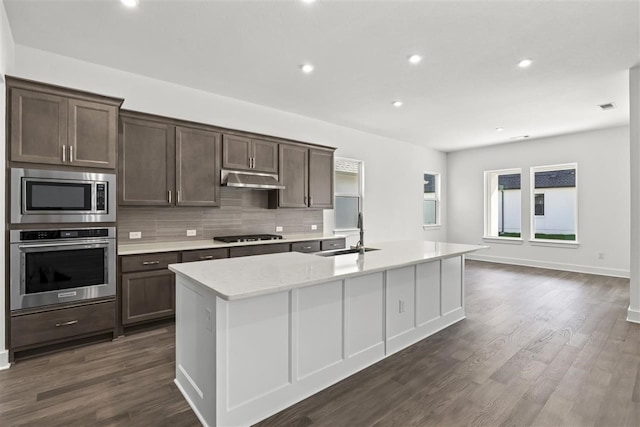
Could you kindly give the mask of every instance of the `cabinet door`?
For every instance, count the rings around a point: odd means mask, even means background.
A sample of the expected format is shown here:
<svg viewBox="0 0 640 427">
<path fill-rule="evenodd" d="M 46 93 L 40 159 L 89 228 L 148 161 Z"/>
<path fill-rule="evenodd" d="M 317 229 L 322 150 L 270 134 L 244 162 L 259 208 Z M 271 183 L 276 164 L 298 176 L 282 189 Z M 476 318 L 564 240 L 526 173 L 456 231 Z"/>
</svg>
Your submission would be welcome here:
<svg viewBox="0 0 640 427">
<path fill-rule="evenodd" d="M 309 160 L 309 206 L 313 208 L 319 208 L 332 209 L 334 197 L 334 178 L 333 151 L 310 149 Z"/>
<path fill-rule="evenodd" d="M 145 205 L 166 206 L 172 204 L 175 197 L 174 192 L 174 156 L 175 156 L 173 127 L 169 124 L 126 117 L 121 116 L 120 123 L 119 148 L 119 205 Z"/>
<path fill-rule="evenodd" d="M 278 190 L 278 207 L 307 207 L 308 191 L 308 149 L 300 146 L 281 144 L 279 152 L 280 157 L 279 162 L 279 177 L 285 188 L 284 190 Z"/>
<path fill-rule="evenodd" d="M 175 314 L 175 274 L 166 269 L 146 272 L 130 273 L 122 274 L 122 323 L 126 325 L 138 322 L 162 318 L 171 316 Z"/>
<path fill-rule="evenodd" d="M 291 248 L 289 243 L 277 243 L 275 244 L 267 244 L 257 245 L 238 247 L 230 247 L 229 258 L 248 256 L 257 255 L 262 255 L 276 253 L 289 252 Z"/>
<path fill-rule="evenodd" d="M 69 164 L 76 166 L 104 168 L 116 168 L 117 115 L 117 108 L 114 106 L 73 99 L 69 99 L 69 116 L 68 137 L 69 149 L 68 158 Z"/>
<path fill-rule="evenodd" d="M 223 157 L 222 166 L 223 168 L 239 170 L 247 170 L 251 169 L 251 164 L 250 159 L 252 155 L 252 143 L 250 138 L 232 135 L 223 135 Z"/>
<path fill-rule="evenodd" d="M 218 206 L 220 202 L 219 190 L 220 184 L 220 134 L 209 131 L 180 127 L 176 127 L 176 204 L 180 206 Z"/>
<path fill-rule="evenodd" d="M 253 159 L 252 170 L 260 172 L 271 173 L 278 174 L 278 144 L 274 142 L 252 139 L 252 155 Z"/>
<path fill-rule="evenodd" d="M 33 91 L 18 89 L 11 89 L 10 135 L 11 153 L 10 160 L 18 162 L 28 162 L 46 164 L 66 164 L 66 153 L 62 153 L 66 149 L 68 130 L 68 98 Z"/>
</svg>

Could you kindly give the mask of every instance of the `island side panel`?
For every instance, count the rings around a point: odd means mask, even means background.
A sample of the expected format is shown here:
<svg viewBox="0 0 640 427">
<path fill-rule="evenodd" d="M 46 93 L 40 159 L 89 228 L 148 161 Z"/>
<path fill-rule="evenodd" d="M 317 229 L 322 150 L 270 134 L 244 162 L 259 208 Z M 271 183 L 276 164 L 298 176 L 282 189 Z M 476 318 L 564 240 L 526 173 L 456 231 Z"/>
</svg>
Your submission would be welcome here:
<svg viewBox="0 0 640 427">
<path fill-rule="evenodd" d="M 216 383 L 215 372 L 215 361 L 216 349 L 215 344 L 216 318 L 215 320 L 216 297 L 211 291 L 183 276 L 178 274 L 176 280 L 176 384 L 200 421 L 205 425 L 214 426 L 216 422 L 215 387 Z"/>
</svg>

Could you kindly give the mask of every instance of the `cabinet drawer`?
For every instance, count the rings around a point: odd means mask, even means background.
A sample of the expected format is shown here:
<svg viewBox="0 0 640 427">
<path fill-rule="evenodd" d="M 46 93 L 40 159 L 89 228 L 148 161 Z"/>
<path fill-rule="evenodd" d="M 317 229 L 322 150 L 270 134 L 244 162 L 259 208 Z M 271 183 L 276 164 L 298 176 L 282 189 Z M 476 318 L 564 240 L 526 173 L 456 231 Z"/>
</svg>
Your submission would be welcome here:
<svg viewBox="0 0 640 427">
<path fill-rule="evenodd" d="M 271 254 L 271 253 L 290 252 L 290 243 L 277 243 L 279 244 L 255 245 L 253 246 L 235 247 L 230 248 L 230 257 L 238 257 L 254 255 Z"/>
<path fill-rule="evenodd" d="M 339 239 L 335 239 L 325 240 L 321 242 L 321 247 L 323 251 L 328 250 L 332 250 L 345 248 L 346 244 L 346 239 L 344 238 L 337 238 Z"/>
<path fill-rule="evenodd" d="M 42 343 L 98 332 L 113 331 L 115 324 L 115 304 L 112 300 L 107 302 L 30 314 L 11 317 L 11 348 L 17 348 Z"/>
<path fill-rule="evenodd" d="M 308 241 L 302 242 L 292 243 L 291 248 L 292 252 L 317 252 L 321 250 L 321 245 L 320 241 Z"/>
<path fill-rule="evenodd" d="M 218 248 L 216 249 L 196 250 L 190 251 L 186 251 L 182 252 L 182 262 L 188 262 L 208 260 L 216 259 L 229 258 L 229 250 L 226 248 Z"/>
<path fill-rule="evenodd" d="M 121 258 L 121 272 L 126 273 L 126 272 L 145 271 L 161 269 L 166 269 L 169 264 L 178 263 L 178 252 L 170 252 L 168 253 L 162 253 L 125 256 Z"/>
</svg>

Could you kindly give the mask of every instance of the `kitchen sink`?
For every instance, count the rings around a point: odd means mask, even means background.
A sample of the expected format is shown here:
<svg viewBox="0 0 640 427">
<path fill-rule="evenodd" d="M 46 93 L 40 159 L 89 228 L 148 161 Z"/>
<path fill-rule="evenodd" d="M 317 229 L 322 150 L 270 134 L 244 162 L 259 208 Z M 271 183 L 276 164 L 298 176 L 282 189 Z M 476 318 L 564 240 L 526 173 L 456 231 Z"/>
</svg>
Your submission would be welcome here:
<svg viewBox="0 0 640 427">
<path fill-rule="evenodd" d="M 355 254 L 359 253 L 359 249 L 353 248 L 349 248 L 347 249 L 342 249 L 330 251 L 320 252 L 316 253 L 315 255 L 326 257 L 328 257 L 349 254 Z M 374 248 L 365 247 L 365 252 L 374 251 L 378 250 L 380 249 Z"/>
</svg>

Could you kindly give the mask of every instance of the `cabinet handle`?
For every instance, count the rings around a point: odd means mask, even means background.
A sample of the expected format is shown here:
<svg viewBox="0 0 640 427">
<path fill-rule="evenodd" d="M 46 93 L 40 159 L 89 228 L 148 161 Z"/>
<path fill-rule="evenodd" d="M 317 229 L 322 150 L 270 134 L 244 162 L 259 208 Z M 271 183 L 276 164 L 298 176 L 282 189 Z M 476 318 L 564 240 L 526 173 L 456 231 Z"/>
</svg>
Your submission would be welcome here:
<svg viewBox="0 0 640 427">
<path fill-rule="evenodd" d="M 305 246 L 301 248 L 304 250 L 308 250 L 312 248 L 311 246 Z"/>
<path fill-rule="evenodd" d="M 210 256 L 200 256 L 199 259 L 204 260 L 209 260 L 214 259 L 214 256 L 212 255 L 208 255 Z"/>
<path fill-rule="evenodd" d="M 56 327 L 66 326 L 70 326 L 75 324 L 78 323 L 78 320 L 71 320 L 66 322 L 56 323 Z"/>
<path fill-rule="evenodd" d="M 142 265 L 156 265 L 160 263 L 161 262 L 157 260 L 155 261 L 144 261 L 143 260 Z"/>
<path fill-rule="evenodd" d="M 309 196 L 309 204 L 311 207 L 312 203 L 313 205 L 312 196 Z"/>
<path fill-rule="evenodd" d="M 168 192 L 168 203 L 171 204 L 172 202 L 172 193 L 170 189 Z"/>
<path fill-rule="evenodd" d="M 177 204 L 181 203 L 180 202 L 180 190 L 176 190 L 176 194 Z"/>
<path fill-rule="evenodd" d="M 331 246 L 329 247 L 335 247 L 339 245 L 337 243 L 333 243 L 329 245 Z"/>
<path fill-rule="evenodd" d="M 250 159 L 250 168 L 255 168 L 255 159 L 256 158 L 252 157 Z"/>
<path fill-rule="evenodd" d="M 62 148 L 62 162 L 65 163 L 66 163 L 66 145 L 63 145 Z"/>
<path fill-rule="evenodd" d="M 73 146 L 69 146 L 69 162 L 72 163 L 73 161 Z"/>
</svg>

